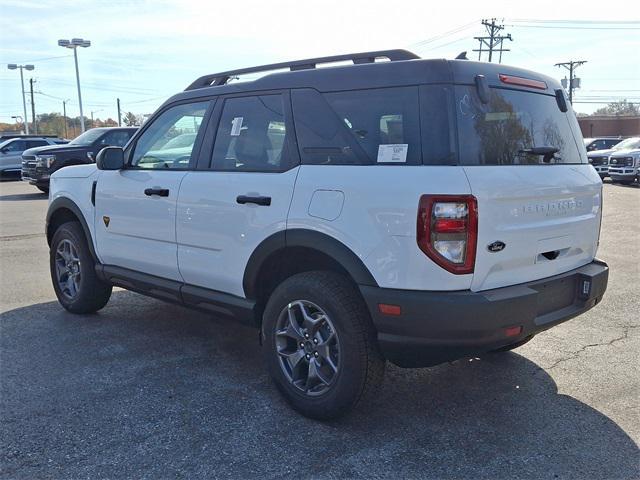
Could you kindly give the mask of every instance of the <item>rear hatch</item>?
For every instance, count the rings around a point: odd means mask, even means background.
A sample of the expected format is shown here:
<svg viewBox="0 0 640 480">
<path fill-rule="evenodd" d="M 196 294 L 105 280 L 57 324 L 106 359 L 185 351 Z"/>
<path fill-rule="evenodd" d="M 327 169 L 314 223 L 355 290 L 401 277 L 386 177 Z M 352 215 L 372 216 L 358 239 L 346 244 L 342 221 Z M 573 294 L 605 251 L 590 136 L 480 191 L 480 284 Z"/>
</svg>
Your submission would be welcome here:
<svg viewBox="0 0 640 480">
<path fill-rule="evenodd" d="M 472 290 L 479 291 L 527 282 L 559 274 L 589 263 L 595 256 L 598 244 L 601 210 L 602 183 L 592 166 L 588 164 L 579 127 L 572 111 L 562 112 L 552 91 L 537 92 L 532 89 L 490 87 L 483 103 L 475 86 L 456 86 L 456 99 L 460 160 L 478 204 L 478 240 Z"/>
</svg>

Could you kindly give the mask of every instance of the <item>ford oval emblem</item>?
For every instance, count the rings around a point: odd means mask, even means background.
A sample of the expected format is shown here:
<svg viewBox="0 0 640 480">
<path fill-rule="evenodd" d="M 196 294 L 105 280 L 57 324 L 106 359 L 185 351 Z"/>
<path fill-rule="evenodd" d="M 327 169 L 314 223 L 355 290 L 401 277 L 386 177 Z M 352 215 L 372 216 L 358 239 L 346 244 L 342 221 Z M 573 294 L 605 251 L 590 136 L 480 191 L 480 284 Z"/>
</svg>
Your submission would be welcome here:
<svg viewBox="0 0 640 480">
<path fill-rule="evenodd" d="M 487 246 L 487 250 L 490 252 L 495 253 L 503 250 L 506 246 L 505 242 L 499 241 L 495 241 Z"/>
</svg>

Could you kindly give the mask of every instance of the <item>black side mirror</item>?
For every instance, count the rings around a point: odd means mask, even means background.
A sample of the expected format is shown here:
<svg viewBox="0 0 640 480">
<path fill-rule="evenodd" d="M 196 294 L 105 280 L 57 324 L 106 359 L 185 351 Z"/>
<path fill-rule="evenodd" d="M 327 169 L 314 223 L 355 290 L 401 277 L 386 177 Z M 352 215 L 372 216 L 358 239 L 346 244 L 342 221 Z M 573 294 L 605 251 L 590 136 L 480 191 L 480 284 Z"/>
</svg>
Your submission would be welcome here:
<svg viewBox="0 0 640 480">
<path fill-rule="evenodd" d="M 104 147 L 98 154 L 96 158 L 96 165 L 99 170 L 121 170 L 124 166 L 124 152 L 122 148 L 118 147 Z"/>
</svg>

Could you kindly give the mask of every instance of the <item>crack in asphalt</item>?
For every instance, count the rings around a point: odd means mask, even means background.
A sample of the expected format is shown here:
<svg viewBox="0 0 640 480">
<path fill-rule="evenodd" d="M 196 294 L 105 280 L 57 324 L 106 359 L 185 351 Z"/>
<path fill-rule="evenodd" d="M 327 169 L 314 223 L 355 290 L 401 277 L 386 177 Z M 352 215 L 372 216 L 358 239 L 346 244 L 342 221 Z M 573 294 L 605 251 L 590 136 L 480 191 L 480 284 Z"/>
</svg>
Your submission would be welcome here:
<svg viewBox="0 0 640 480">
<path fill-rule="evenodd" d="M 556 367 L 562 363 L 578 358 L 580 354 L 590 348 L 601 347 L 601 346 L 606 347 L 610 346 L 620 341 L 626 340 L 628 338 L 629 332 L 632 329 L 640 327 L 640 325 L 622 325 L 618 327 L 623 328 L 623 334 L 607 342 L 603 342 L 588 344 L 583 346 L 579 349 L 570 353 L 569 356 L 561 358 L 549 366 L 544 368 L 543 370 L 548 371 Z"/>
</svg>

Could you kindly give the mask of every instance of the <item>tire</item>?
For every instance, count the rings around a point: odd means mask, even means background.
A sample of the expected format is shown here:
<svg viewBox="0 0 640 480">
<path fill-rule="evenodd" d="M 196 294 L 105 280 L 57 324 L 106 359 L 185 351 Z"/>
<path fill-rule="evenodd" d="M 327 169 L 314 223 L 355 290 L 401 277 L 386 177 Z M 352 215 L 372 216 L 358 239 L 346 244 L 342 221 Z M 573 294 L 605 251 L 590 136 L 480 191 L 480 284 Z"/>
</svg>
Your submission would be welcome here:
<svg viewBox="0 0 640 480">
<path fill-rule="evenodd" d="M 357 289 L 344 277 L 332 272 L 315 271 L 297 274 L 289 278 L 277 287 L 269 299 L 264 312 L 262 329 L 264 357 L 269 373 L 279 390 L 294 409 L 308 417 L 321 420 L 336 418 L 347 413 L 358 404 L 371 397 L 381 382 L 384 374 L 385 361 L 379 349 L 375 332 L 366 306 Z M 303 309 L 317 325 L 313 328 L 303 321 Z M 325 382 L 308 375 L 315 369 Z M 297 329 L 291 328 L 290 315 L 295 319 Z M 311 335 L 305 340 L 304 332 Z M 322 353 L 314 356 L 314 351 Z M 291 356 L 292 361 L 284 356 Z M 295 369 L 290 368 L 293 362 Z"/>
<path fill-rule="evenodd" d="M 56 295 L 61 305 L 70 312 L 78 314 L 94 313 L 106 305 L 112 292 L 112 286 L 99 280 L 95 271 L 95 263 L 90 251 L 81 225 L 77 222 L 68 222 L 61 225 L 55 232 L 51 241 L 50 256 L 50 270 L 52 281 Z"/>
<path fill-rule="evenodd" d="M 502 353 L 510 351 L 520 347 L 527 343 L 533 339 L 535 335 L 531 335 L 515 343 L 501 347 L 497 349 L 491 351 L 491 353 Z"/>
<path fill-rule="evenodd" d="M 46 194 L 50 193 L 49 192 L 49 187 L 45 187 L 37 186 L 38 189 L 42 192 Z"/>
</svg>

